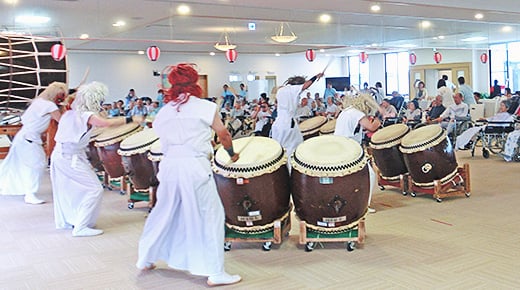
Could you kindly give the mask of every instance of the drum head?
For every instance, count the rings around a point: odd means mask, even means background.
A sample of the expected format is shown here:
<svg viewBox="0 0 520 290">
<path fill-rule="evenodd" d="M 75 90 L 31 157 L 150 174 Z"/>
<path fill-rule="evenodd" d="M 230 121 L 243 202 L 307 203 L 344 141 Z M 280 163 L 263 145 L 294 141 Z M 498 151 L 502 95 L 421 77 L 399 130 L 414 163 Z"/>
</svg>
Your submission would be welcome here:
<svg viewBox="0 0 520 290">
<path fill-rule="evenodd" d="M 91 129 L 91 133 L 90 142 L 95 141 L 95 139 L 107 128 L 105 127 L 95 127 Z"/>
<path fill-rule="evenodd" d="M 138 124 L 133 122 L 121 126 L 113 127 L 107 127 L 95 140 L 95 147 L 101 147 L 114 144 L 123 140 L 129 136 L 134 134 L 144 129 Z"/>
<path fill-rule="evenodd" d="M 122 141 L 119 148 L 118 153 L 123 156 L 129 156 L 146 152 L 155 141 L 159 139 L 159 138 L 155 133 L 153 129 L 145 129 L 141 131 L 130 136 Z"/>
<path fill-rule="evenodd" d="M 271 138 L 255 136 L 233 140 L 234 151 L 239 152 L 240 158 L 233 164 L 226 150 L 222 147 L 217 150 L 214 159 L 212 167 L 215 172 L 226 177 L 237 178 L 250 178 L 273 172 L 286 163 L 286 159 L 283 147 L 278 142 Z"/>
<path fill-rule="evenodd" d="M 304 174 L 317 177 L 327 177 L 344 176 L 358 171 L 364 168 L 367 162 L 364 152 L 360 144 L 352 139 L 341 136 L 329 135 L 322 135 L 305 141 L 298 146 L 292 156 L 291 163 L 294 169 Z"/>
<path fill-rule="evenodd" d="M 426 126 L 413 130 L 405 136 L 403 138 L 401 141 L 401 146 L 400 150 L 404 153 L 412 153 L 422 151 L 434 146 L 446 139 L 445 131 L 438 125 L 434 124 Z"/>
<path fill-rule="evenodd" d="M 323 116 L 318 116 L 311 118 L 304 121 L 299 124 L 300 131 L 301 131 L 303 135 L 315 133 L 319 131 L 319 128 L 327 122 L 327 118 Z"/>
<path fill-rule="evenodd" d="M 389 148 L 398 144 L 400 144 L 401 140 L 410 130 L 408 126 L 404 124 L 395 124 L 383 128 L 376 131 L 372 136 L 370 142 L 370 147 L 377 149 Z"/>
<path fill-rule="evenodd" d="M 163 155 L 162 153 L 161 146 L 162 148 L 161 143 L 159 139 L 158 139 L 152 143 L 148 154 L 148 159 L 155 162 L 160 161 L 161 161 Z"/>
<path fill-rule="evenodd" d="M 336 119 L 330 119 L 332 120 L 328 120 L 328 122 L 320 127 L 320 130 L 319 130 L 321 134 L 333 134 L 335 130 L 336 123 Z"/>
</svg>

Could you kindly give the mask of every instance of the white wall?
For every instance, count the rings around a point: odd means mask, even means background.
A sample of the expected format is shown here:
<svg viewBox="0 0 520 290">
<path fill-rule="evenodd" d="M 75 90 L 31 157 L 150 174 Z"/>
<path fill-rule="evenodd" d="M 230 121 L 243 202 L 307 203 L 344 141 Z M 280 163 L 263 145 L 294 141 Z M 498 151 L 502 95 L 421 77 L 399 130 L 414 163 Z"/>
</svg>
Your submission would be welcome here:
<svg viewBox="0 0 520 290">
<path fill-rule="evenodd" d="M 99 81 L 104 83 L 109 87 L 110 97 L 106 101 L 113 101 L 124 98 L 130 88 L 135 88 L 137 96 L 150 96 L 155 99 L 156 92 L 160 86 L 160 77 L 153 77 L 153 70 L 162 71 L 166 66 L 184 62 L 196 63 L 199 69 L 199 73 L 208 75 L 208 96 L 217 96 L 221 95 L 222 85 L 229 82 L 229 73 L 241 74 L 244 83 L 247 83 L 246 77 L 250 71 L 255 72 L 262 80 L 268 75 L 277 75 L 277 85 L 282 85 L 287 78 L 296 75 L 311 77 L 322 71 L 329 61 L 329 57 L 318 54 L 314 62 L 308 62 L 303 54 L 283 55 L 278 57 L 271 55 L 243 55 L 239 54 L 235 63 L 228 63 L 223 52 L 214 56 L 206 55 L 176 55 L 162 54 L 159 60 L 152 62 L 144 55 L 114 54 L 94 54 L 73 52 L 68 53 L 70 87 L 74 87 L 80 82 L 86 69 L 90 67 L 88 81 Z M 344 63 L 341 58 L 335 58 L 324 74 L 328 77 L 335 77 L 344 76 L 345 70 Z M 326 82 L 322 79 L 309 88 L 312 93 L 317 92 L 323 94 Z"/>
</svg>

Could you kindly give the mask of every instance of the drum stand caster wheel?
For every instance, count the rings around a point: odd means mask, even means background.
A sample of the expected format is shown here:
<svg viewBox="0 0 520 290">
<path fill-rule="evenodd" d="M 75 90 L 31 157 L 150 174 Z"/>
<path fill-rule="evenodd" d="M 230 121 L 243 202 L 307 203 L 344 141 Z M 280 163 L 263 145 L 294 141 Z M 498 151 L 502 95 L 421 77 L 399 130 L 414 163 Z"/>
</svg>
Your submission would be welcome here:
<svg viewBox="0 0 520 290">
<path fill-rule="evenodd" d="M 407 194 L 406 190 L 405 192 L 404 190 L 402 193 L 403 196 L 406 196 Z"/>
<path fill-rule="evenodd" d="M 306 252 L 310 252 L 313 251 L 314 247 L 315 247 L 315 243 L 313 242 L 307 242 L 305 246 L 305 250 Z"/>
<path fill-rule="evenodd" d="M 352 241 L 346 243 L 346 247 L 347 251 L 349 251 L 350 252 L 355 250 L 356 246 L 356 242 Z"/>
<path fill-rule="evenodd" d="M 471 195 L 471 193 L 470 192 L 466 192 L 465 195 L 465 196 L 469 198 Z"/>
<path fill-rule="evenodd" d="M 229 242 L 225 242 L 224 245 L 224 251 L 230 251 L 231 249 L 231 242 L 227 241 Z"/>
<path fill-rule="evenodd" d="M 128 204 L 128 209 L 133 209 L 134 208 L 134 204 L 135 203 L 131 202 L 129 203 Z"/>
<path fill-rule="evenodd" d="M 442 201 L 442 199 L 440 198 L 436 198 L 436 201 L 439 203 L 443 202 Z"/>
<path fill-rule="evenodd" d="M 410 196 L 412 197 L 416 197 L 416 193 L 414 192 L 410 192 Z"/>
<path fill-rule="evenodd" d="M 114 189 L 109 185 L 107 185 L 106 188 L 107 190 L 111 191 Z"/>
<path fill-rule="evenodd" d="M 270 241 L 268 242 L 264 242 L 262 248 L 265 251 L 269 251 L 271 250 L 272 242 Z"/>
<path fill-rule="evenodd" d="M 484 149 L 483 149 L 482 153 L 484 158 L 487 159 L 489 158 L 490 154 L 488 150 Z"/>
<path fill-rule="evenodd" d="M 379 186 L 380 190 L 385 190 L 385 187 L 383 186 Z"/>
<path fill-rule="evenodd" d="M 121 190 L 119 192 L 120 195 L 124 195 L 127 193 L 125 191 Z"/>
</svg>

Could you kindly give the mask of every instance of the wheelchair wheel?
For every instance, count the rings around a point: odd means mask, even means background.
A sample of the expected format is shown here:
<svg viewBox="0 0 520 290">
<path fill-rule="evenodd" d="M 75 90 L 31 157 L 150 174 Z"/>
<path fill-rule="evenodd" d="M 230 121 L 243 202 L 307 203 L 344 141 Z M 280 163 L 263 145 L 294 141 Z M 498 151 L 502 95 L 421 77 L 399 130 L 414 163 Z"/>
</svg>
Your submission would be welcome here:
<svg viewBox="0 0 520 290">
<path fill-rule="evenodd" d="M 490 139 L 488 143 L 488 148 L 492 153 L 497 154 L 502 152 L 505 143 L 505 139 L 503 137 L 499 136 L 495 136 L 491 138 Z"/>
</svg>

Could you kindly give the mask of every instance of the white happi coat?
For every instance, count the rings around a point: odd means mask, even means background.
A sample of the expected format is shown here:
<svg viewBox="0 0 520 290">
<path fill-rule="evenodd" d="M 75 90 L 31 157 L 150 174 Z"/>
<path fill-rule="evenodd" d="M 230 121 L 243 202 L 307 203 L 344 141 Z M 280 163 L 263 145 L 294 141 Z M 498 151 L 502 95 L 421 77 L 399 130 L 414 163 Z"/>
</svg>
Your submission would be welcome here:
<svg viewBox="0 0 520 290">
<path fill-rule="evenodd" d="M 153 127 L 160 139 L 163 156 L 159 166 L 158 179 L 160 183 L 157 192 L 157 203 L 147 219 L 139 244 L 137 267 L 143 268 L 159 260 L 163 260 L 172 268 L 189 271 L 191 274 L 209 276 L 224 272 L 224 226 L 225 218 L 223 205 L 218 194 L 210 163 L 209 157 L 213 150 L 210 142 L 212 134 L 211 128 L 217 109 L 214 103 L 191 96 L 187 102 L 178 107 L 171 102 L 165 105 L 156 116 Z"/>
<path fill-rule="evenodd" d="M 42 144 L 41 134 L 46 130 L 49 125 L 51 117 L 50 113 L 59 109 L 53 102 L 40 98 L 36 98 L 32 102 L 28 109 L 24 113 L 21 118 L 23 126 L 16 135 L 12 143 L 8 154 L 4 160 L 0 164 L 0 194 L 9 195 L 22 195 L 34 193 L 38 192 L 41 177 L 47 165 L 47 159 Z"/>
<path fill-rule="evenodd" d="M 103 189 L 99 180 L 86 156 L 87 147 L 90 140 L 90 132 L 87 122 L 93 112 L 77 112 L 73 110 L 64 113 L 60 120 L 60 123 L 55 137 L 56 145 L 51 157 L 51 176 L 54 204 L 55 223 L 57 229 L 66 229 L 74 226 L 76 230 L 94 226 L 98 217 L 102 199 Z"/>
<path fill-rule="evenodd" d="M 296 120 L 299 100 L 299 96 L 302 90 L 303 85 L 287 85 L 279 89 L 276 96 L 277 102 L 277 109 L 278 115 L 272 126 L 272 138 L 279 142 L 286 150 L 287 156 L 290 156 L 299 144 L 303 142 L 303 136 L 300 131 L 298 124 Z M 294 126 L 291 127 L 293 121 Z"/>
</svg>

